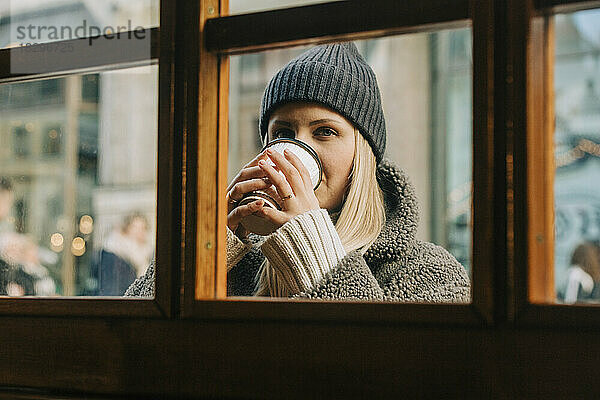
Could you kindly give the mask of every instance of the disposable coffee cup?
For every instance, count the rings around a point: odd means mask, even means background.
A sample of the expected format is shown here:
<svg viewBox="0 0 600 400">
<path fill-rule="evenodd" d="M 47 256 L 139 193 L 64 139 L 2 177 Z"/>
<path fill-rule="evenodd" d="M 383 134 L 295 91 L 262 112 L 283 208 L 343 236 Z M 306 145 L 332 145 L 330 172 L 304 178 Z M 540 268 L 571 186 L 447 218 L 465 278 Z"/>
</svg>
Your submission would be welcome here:
<svg viewBox="0 0 600 400">
<path fill-rule="evenodd" d="M 316 152 L 307 144 L 297 139 L 285 138 L 270 141 L 261 151 L 269 148 L 282 154 L 286 149 L 296 155 L 302 162 L 308 171 L 313 185 L 313 190 L 316 190 L 320 184 L 322 179 L 322 165 Z M 276 230 L 278 227 L 265 218 L 253 214 L 243 218 L 240 222 L 245 229 L 260 235 L 268 235 Z M 237 206 L 245 205 L 258 200 L 263 200 L 265 207 L 270 207 L 278 210 L 282 210 L 282 204 L 279 204 L 276 199 L 271 196 L 265 191 L 260 190 L 247 193 L 238 203 Z M 275 165 L 270 159 L 266 162 L 274 166 Z M 284 172 L 278 172 L 285 178 Z M 275 190 L 274 186 L 270 187 Z"/>
</svg>

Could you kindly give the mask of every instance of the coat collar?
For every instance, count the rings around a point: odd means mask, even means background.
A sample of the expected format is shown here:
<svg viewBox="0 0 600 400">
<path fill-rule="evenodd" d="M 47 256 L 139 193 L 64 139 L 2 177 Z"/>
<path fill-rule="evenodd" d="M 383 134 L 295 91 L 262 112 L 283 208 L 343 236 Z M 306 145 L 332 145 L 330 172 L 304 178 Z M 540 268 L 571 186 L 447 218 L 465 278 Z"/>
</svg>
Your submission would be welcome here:
<svg viewBox="0 0 600 400">
<path fill-rule="evenodd" d="M 405 257 L 416 243 L 416 233 L 419 220 L 418 204 L 414 188 L 405 172 L 398 167 L 390 159 L 383 159 L 377 169 L 377 180 L 384 194 L 384 199 L 386 214 L 386 221 L 379 236 L 363 256 L 369 265 L 378 264 L 387 261 L 397 260 Z"/>
</svg>

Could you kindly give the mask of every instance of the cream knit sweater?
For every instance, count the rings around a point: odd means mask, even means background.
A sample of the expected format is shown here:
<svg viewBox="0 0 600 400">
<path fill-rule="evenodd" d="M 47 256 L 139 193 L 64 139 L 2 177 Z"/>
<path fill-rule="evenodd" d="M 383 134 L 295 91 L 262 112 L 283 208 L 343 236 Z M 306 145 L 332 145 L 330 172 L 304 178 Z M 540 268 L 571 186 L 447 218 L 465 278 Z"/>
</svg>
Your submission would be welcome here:
<svg viewBox="0 0 600 400">
<path fill-rule="evenodd" d="M 289 293 L 299 293 L 312 289 L 323 280 L 324 276 L 335 267 L 346 254 L 338 234 L 327 211 L 323 209 L 310 210 L 293 218 L 267 237 L 260 246 L 261 251 L 271 264 L 278 272 Z M 227 227 L 227 265 L 228 271 L 236 265 L 252 247 L 250 241 L 242 241 Z"/>
</svg>

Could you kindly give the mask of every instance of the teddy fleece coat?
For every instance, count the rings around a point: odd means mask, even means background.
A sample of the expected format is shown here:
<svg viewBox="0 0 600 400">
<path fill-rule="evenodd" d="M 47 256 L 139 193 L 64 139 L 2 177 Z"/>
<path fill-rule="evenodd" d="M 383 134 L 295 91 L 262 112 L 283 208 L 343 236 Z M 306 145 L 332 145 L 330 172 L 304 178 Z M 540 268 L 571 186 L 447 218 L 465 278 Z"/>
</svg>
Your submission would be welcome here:
<svg viewBox="0 0 600 400">
<path fill-rule="evenodd" d="M 305 291 L 296 293 L 294 297 L 330 300 L 344 300 L 349 299 L 379 301 L 427 302 L 444 302 L 461 303 L 470 301 L 470 281 L 463 266 L 445 249 L 432 243 L 420 241 L 415 238 L 418 222 L 418 207 L 414 189 L 405 173 L 385 158 L 377 168 L 377 180 L 384 193 L 386 222 L 378 238 L 362 256 L 358 250 L 346 254 L 317 284 Z M 253 296 L 256 285 L 255 279 L 264 257 L 258 246 L 254 246 L 228 271 L 228 296 Z M 154 292 L 154 266 L 152 265 L 144 276 L 135 281 L 127 291 L 126 296 L 152 296 Z M 250 235 L 250 240 L 257 243 L 262 239 L 256 235 Z"/>
</svg>

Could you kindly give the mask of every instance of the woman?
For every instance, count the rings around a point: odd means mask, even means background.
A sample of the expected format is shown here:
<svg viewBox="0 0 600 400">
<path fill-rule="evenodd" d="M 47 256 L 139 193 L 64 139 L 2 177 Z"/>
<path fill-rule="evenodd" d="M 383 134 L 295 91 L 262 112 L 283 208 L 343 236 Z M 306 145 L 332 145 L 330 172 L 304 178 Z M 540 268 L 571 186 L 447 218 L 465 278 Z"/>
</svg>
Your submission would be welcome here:
<svg viewBox="0 0 600 400">
<path fill-rule="evenodd" d="M 323 179 L 317 190 L 313 191 L 309 175 L 301 161 L 292 154 L 264 151 L 244 167 L 228 187 L 227 247 L 228 295 L 290 296 L 312 298 L 439 302 L 469 302 L 471 285 L 464 269 L 444 248 L 415 240 L 418 215 L 414 190 L 404 173 L 383 157 L 386 140 L 385 122 L 375 75 L 352 42 L 314 47 L 290 62 L 271 79 L 264 93 L 260 113 L 260 132 L 263 144 L 280 137 L 292 137 L 307 143 L 317 152 L 323 167 Z M 236 208 L 236 203 L 245 193 L 255 190 L 268 190 L 273 184 L 277 190 L 272 193 L 282 205 L 281 211 L 266 207 L 261 200 Z M 279 228 L 265 238 L 247 231 L 240 225 L 240 220 L 251 213 L 269 220 Z M 153 277 L 147 277 L 130 288 L 129 295 L 148 294 Z M 271 158 L 277 169 L 264 161 Z M 277 171 L 284 172 L 284 179 Z"/>
<path fill-rule="evenodd" d="M 152 258 L 153 248 L 148 242 L 149 221 L 142 212 L 132 212 L 124 217 L 122 223 L 110 232 L 105 241 L 103 247 L 100 251 L 95 262 L 92 275 L 97 280 L 97 296 L 122 296 L 136 278 L 141 276 L 146 272 L 149 262 Z"/>
</svg>

